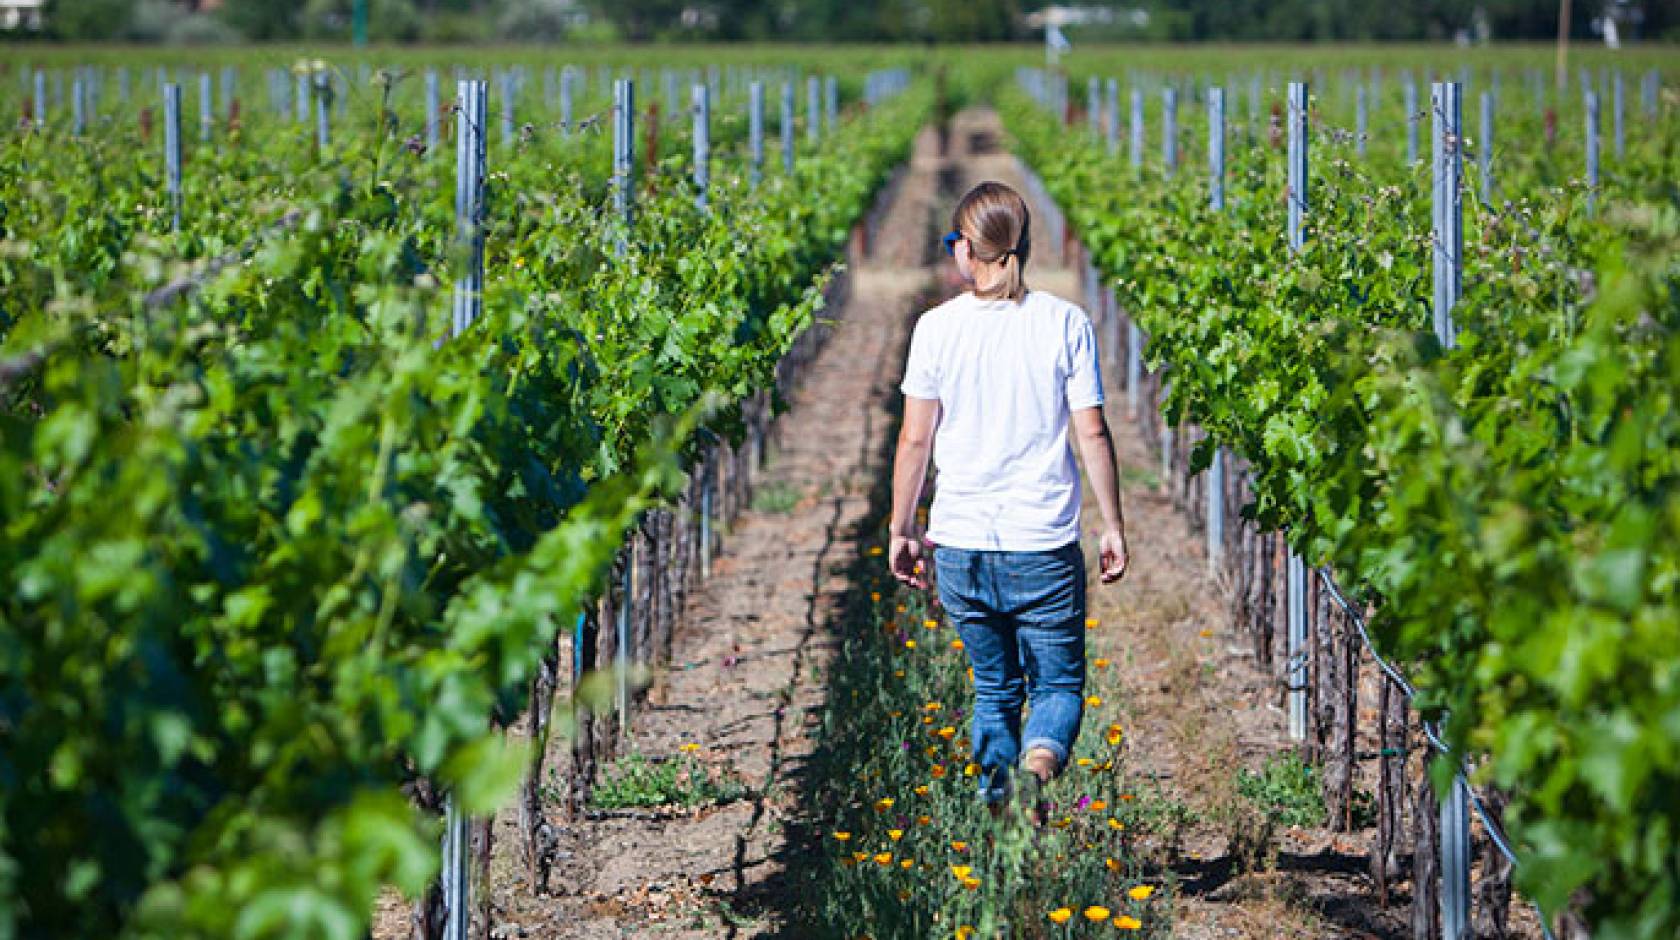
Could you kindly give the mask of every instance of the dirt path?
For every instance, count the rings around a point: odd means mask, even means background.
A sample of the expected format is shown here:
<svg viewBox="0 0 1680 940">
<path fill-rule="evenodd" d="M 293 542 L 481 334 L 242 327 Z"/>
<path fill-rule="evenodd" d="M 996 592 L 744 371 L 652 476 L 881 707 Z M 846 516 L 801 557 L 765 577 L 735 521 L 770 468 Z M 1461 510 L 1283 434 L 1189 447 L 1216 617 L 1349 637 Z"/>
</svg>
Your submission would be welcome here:
<svg viewBox="0 0 1680 940">
<path fill-rule="evenodd" d="M 506 894 L 496 920 L 511 929 L 501 935 L 584 938 L 754 936 L 779 929 L 777 897 L 786 871 L 790 822 L 798 816 L 801 770 L 815 743 L 805 729 L 818 718 L 826 683 L 823 673 L 832 648 L 827 627 L 849 585 L 840 573 L 859 555 L 858 533 L 896 428 L 894 399 L 909 328 L 934 275 L 929 237 L 941 166 L 937 135 L 928 130 L 918 138 L 911 164 L 886 208 L 877 243 L 854 269 L 850 294 L 829 340 L 803 379 L 758 486 L 760 497 L 735 522 L 707 581 L 687 600 L 669 671 L 659 677 L 634 719 L 630 750 L 663 760 L 689 749 L 713 772 L 739 776 L 750 798 L 691 812 L 620 811 L 565 827 L 551 898 L 533 898 L 519 889 Z"/>
</svg>

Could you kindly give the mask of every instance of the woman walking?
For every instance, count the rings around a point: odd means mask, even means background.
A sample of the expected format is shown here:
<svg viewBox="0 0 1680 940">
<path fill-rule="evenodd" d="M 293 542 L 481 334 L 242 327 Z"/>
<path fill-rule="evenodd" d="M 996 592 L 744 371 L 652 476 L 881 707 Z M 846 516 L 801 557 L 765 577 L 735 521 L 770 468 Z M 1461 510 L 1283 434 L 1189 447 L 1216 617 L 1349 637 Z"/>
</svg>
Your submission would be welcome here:
<svg viewBox="0 0 1680 940">
<path fill-rule="evenodd" d="M 915 511 L 932 456 L 938 471 L 928 530 L 940 601 L 957 630 L 973 667 L 975 694 L 972 734 L 973 759 L 981 769 L 981 796 L 997 811 L 1020 786 L 1022 802 L 1038 822 L 1037 788 L 1060 772 L 1070 760 L 1084 705 L 1086 586 L 1080 535 L 1081 488 L 1069 434 L 1077 442 L 1104 520 L 1098 546 L 1102 582 L 1116 582 L 1126 570 L 1127 554 L 1113 447 L 1101 408 L 1104 399 L 1094 330 L 1080 307 L 1047 293 L 1026 289 L 1023 272 L 1030 254 L 1030 218 L 1024 199 L 1005 184 L 986 181 L 967 193 L 957 206 L 945 244 L 969 290 L 923 314 L 915 327 L 901 391 L 907 396 L 894 470 L 889 562 L 896 579 L 925 589 L 921 534 L 915 530 Z M 1031 704 L 1023 735 L 1022 704 Z"/>
</svg>

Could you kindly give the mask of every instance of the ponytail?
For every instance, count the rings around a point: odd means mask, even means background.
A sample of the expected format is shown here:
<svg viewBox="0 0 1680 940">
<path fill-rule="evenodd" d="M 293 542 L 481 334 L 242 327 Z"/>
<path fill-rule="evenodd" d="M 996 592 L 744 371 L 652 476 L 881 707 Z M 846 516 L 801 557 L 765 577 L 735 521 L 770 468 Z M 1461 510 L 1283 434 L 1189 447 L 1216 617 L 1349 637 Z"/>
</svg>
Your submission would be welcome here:
<svg viewBox="0 0 1680 940">
<path fill-rule="evenodd" d="M 999 276 L 991 282 L 983 286 L 976 284 L 975 295 L 982 299 L 1008 299 L 1018 303 L 1024 299 L 1026 291 L 1022 261 L 1018 253 L 1012 250 L 1005 253 L 1002 258 L 994 262 L 998 266 Z"/>
</svg>

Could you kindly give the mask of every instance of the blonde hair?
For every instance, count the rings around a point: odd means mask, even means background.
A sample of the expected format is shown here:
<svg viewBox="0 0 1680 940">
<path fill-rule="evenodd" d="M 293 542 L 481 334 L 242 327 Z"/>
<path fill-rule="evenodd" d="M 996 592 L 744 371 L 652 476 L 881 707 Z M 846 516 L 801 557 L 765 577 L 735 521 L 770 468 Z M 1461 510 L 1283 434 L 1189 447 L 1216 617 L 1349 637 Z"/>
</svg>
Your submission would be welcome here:
<svg viewBox="0 0 1680 940">
<path fill-rule="evenodd" d="M 971 258 L 989 264 L 1001 264 L 1003 276 L 999 281 L 985 286 L 976 285 L 975 295 L 983 299 L 1009 299 L 1019 302 L 1025 297 L 1024 268 L 1030 254 L 1030 214 L 1025 200 L 1012 188 L 1000 182 L 988 181 L 975 186 L 959 202 L 953 214 L 953 228 L 963 233 L 969 242 Z"/>
</svg>

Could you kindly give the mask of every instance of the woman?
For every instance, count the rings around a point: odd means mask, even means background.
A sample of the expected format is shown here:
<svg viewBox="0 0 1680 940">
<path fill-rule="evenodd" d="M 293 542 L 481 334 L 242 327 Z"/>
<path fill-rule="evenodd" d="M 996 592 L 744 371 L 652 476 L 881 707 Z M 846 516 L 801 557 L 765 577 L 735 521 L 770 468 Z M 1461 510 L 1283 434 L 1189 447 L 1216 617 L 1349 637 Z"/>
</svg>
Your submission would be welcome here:
<svg viewBox="0 0 1680 940">
<path fill-rule="evenodd" d="M 1077 442 L 1105 523 L 1099 541 L 1101 580 L 1114 583 L 1126 570 L 1127 555 L 1113 447 L 1102 411 L 1103 395 L 1094 330 L 1080 307 L 1041 291 L 1027 290 L 1023 274 L 1030 252 L 1029 212 L 1021 196 L 1005 184 L 986 181 L 967 193 L 957 206 L 945 244 L 969 290 L 920 316 L 914 331 L 902 389 L 906 400 L 894 471 L 889 562 L 898 581 L 926 588 L 915 512 L 931 455 L 939 469 L 928 533 L 941 603 L 960 634 L 974 673 L 973 760 L 981 767 L 981 795 L 996 811 L 1011 797 L 1019 763 L 1023 802 L 1038 821 L 1037 789 L 1068 765 L 1079 729 L 1084 696 L 1086 588 L 1080 537 L 1081 488 L 1068 430 Z M 1031 704 L 1023 741 L 1021 706 Z"/>
</svg>

